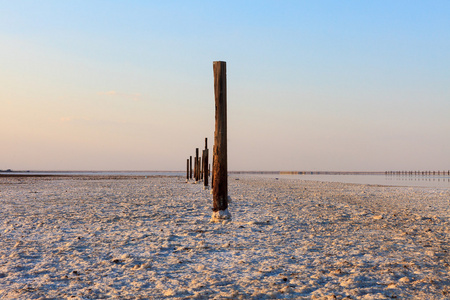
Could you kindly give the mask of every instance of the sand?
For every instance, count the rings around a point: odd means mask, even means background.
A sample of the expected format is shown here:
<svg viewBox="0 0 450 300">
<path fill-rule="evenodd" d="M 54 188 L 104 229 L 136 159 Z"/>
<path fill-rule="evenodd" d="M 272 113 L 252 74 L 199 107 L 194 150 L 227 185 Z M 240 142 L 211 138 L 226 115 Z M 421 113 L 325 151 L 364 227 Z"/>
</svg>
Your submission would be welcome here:
<svg viewBox="0 0 450 300">
<path fill-rule="evenodd" d="M 211 223 L 212 195 L 199 184 L 188 184 L 180 177 L 0 177 L 0 299 L 95 299 L 110 298 L 133 299 L 383 299 L 450 299 L 450 226 L 450 191 L 446 189 L 377 186 L 319 182 L 234 175 L 229 178 L 231 221 Z"/>
</svg>

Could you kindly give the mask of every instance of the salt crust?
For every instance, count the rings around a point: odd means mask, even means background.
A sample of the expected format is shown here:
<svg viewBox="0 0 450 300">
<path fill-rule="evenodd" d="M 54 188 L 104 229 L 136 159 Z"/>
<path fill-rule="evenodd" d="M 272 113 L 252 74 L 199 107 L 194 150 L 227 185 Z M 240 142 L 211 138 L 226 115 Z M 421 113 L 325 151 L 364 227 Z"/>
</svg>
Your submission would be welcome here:
<svg viewBox="0 0 450 300">
<path fill-rule="evenodd" d="M 209 223 L 213 197 L 197 185 L 185 184 L 183 178 L 114 179 L 76 178 L 0 178 L 0 299 L 87 299 L 110 298 L 135 299 L 265 299 L 269 298 L 314 299 L 448 299 L 450 282 L 449 273 L 450 191 L 443 189 L 388 187 L 235 176 L 239 181 L 229 180 L 229 193 L 235 200 L 229 209 L 233 214 L 233 222 Z"/>
<path fill-rule="evenodd" d="M 230 220 L 231 218 L 231 213 L 227 210 L 229 209 L 224 209 L 226 210 L 221 210 L 213 212 L 210 222 L 221 222 L 225 220 Z"/>
</svg>

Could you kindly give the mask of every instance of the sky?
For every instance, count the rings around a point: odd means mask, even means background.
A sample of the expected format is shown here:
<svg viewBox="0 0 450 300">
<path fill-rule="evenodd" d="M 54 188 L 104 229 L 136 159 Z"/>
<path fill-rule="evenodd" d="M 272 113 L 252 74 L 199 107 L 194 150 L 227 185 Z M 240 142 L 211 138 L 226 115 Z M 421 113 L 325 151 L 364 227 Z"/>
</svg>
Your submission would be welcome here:
<svg viewBox="0 0 450 300">
<path fill-rule="evenodd" d="M 0 0 L 0 139 L 0 169 L 27 170 L 184 170 L 187 158 L 203 147 L 206 136 L 212 149 L 215 113 L 212 61 L 227 61 L 228 170 L 294 171 L 313 170 L 348 171 L 424 170 L 450 170 L 450 1 L 300 1 L 213 1 L 97 1 L 50 1 Z"/>
</svg>

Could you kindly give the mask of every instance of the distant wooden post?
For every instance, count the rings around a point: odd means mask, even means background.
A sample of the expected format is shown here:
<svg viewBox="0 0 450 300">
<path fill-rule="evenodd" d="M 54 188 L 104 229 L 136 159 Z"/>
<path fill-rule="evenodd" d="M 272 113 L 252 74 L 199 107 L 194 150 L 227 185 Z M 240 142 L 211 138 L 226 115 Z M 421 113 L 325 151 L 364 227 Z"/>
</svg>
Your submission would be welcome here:
<svg viewBox="0 0 450 300">
<path fill-rule="evenodd" d="M 190 163 L 189 161 L 190 167 L 190 172 L 189 177 L 192 181 L 193 176 L 192 171 L 192 156 L 190 156 Z"/>
<path fill-rule="evenodd" d="M 199 166 L 198 157 L 196 158 L 195 167 L 196 165 L 195 169 L 196 167 L 195 174 L 196 182 L 200 181 L 199 180 Z"/>
<path fill-rule="evenodd" d="M 228 181 L 227 158 L 227 95 L 226 72 L 226 62 L 220 61 L 213 62 L 214 81 L 215 103 L 215 125 L 214 148 L 214 155 L 213 159 L 214 163 L 213 204 L 213 213 L 212 220 L 216 221 L 218 220 L 232 218 L 228 210 Z"/>
<path fill-rule="evenodd" d="M 193 180 L 196 181 L 196 158 L 194 155 L 193 160 Z"/>
<path fill-rule="evenodd" d="M 187 159 L 186 172 L 186 182 L 190 181 L 189 180 L 189 159 Z"/>
<path fill-rule="evenodd" d="M 197 161 L 197 181 L 200 181 L 200 169 L 201 171 L 200 164 L 200 156 L 199 154 Z"/>
<path fill-rule="evenodd" d="M 204 182 L 204 189 L 207 189 L 209 184 L 208 182 L 209 172 L 208 168 L 209 158 L 209 152 L 207 142 L 207 138 L 205 138 L 205 148 L 203 151 L 203 164 Z"/>
<path fill-rule="evenodd" d="M 203 150 L 203 173 L 204 189 L 207 189 L 209 184 L 208 182 L 208 178 L 209 174 L 208 173 L 208 159 L 209 161 L 208 154 L 208 149 L 204 149 L 206 150 Z"/>
<path fill-rule="evenodd" d="M 199 180 L 202 180 L 203 178 L 203 168 L 202 161 L 202 157 L 199 156 Z"/>
<path fill-rule="evenodd" d="M 198 173 L 198 162 L 199 152 L 199 148 L 196 148 L 196 152 L 194 168 L 194 173 L 195 181 L 197 182 L 199 180 Z"/>
<path fill-rule="evenodd" d="M 194 159 L 193 166 L 194 164 L 193 169 L 193 178 L 196 183 L 197 179 L 197 157 L 192 158 Z"/>
</svg>

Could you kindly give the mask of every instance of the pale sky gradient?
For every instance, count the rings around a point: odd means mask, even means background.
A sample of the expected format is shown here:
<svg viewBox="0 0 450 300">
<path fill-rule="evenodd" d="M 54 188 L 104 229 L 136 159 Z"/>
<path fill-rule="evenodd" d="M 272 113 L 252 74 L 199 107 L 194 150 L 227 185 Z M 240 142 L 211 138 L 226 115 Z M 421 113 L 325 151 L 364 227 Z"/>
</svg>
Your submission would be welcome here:
<svg viewBox="0 0 450 300">
<path fill-rule="evenodd" d="M 195 147 L 203 148 L 205 136 L 212 147 L 214 125 L 213 60 L 227 61 L 228 81 L 228 148 L 229 170 L 360 170 L 373 171 L 396 170 L 450 170 L 450 1 L 149 1 L 45 1 L 0 0 L 0 134 L 1 140 L 0 169 L 31 170 L 184 170 L 187 156 L 195 154 Z"/>
</svg>

